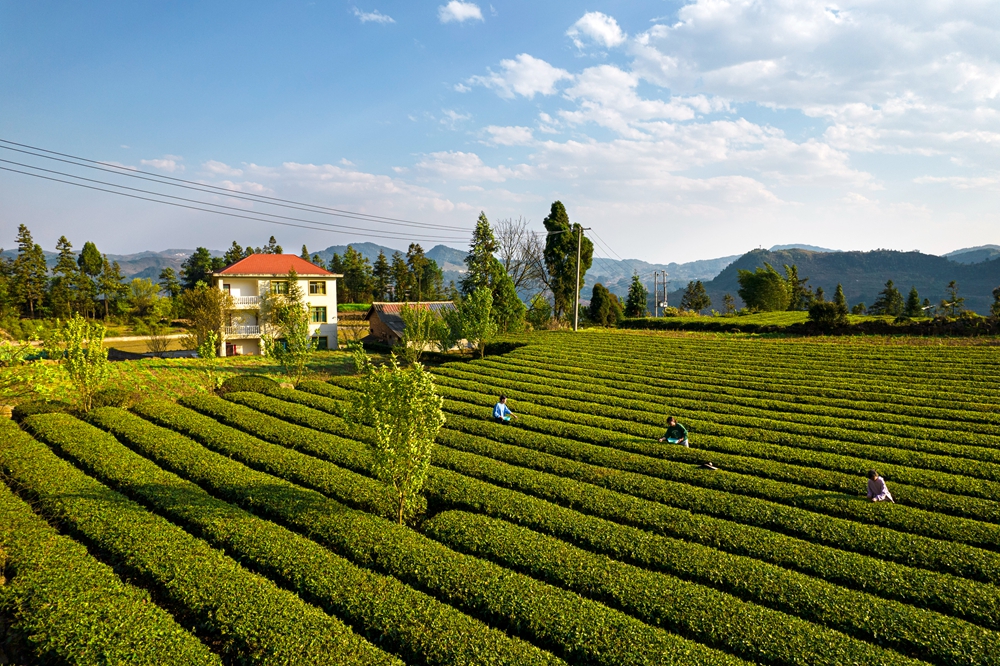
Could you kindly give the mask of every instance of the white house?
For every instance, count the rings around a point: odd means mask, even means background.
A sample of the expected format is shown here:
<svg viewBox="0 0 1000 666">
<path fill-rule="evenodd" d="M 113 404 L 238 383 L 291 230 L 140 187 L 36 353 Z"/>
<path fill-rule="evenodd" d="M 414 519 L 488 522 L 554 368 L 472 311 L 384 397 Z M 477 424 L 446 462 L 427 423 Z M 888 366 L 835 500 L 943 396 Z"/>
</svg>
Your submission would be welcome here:
<svg viewBox="0 0 1000 666">
<path fill-rule="evenodd" d="M 261 331 L 259 316 L 262 297 L 268 294 L 282 294 L 288 291 L 287 273 L 293 268 L 298 275 L 298 284 L 304 294 L 310 315 L 310 333 L 317 338 L 319 349 L 337 349 L 337 278 L 341 277 L 295 255 L 283 254 L 253 254 L 211 275 L 217 288 L 230 294 L 233 298 L 235 309 L 232 319 L 224 329 L 222 352 L 224 356 L 239 355 L 259 355 Z"/>
</svg>

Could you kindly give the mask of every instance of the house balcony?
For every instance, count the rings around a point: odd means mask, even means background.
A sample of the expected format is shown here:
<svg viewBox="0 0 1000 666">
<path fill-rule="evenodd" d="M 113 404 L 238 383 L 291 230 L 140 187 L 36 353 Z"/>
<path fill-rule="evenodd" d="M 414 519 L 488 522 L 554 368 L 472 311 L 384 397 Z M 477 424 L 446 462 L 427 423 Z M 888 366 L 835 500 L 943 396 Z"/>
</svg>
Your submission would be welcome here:
<svg viewBox="0 0 1000 666">
<path fill-rule="evenodd" d="M 258 325 L 245 325 L 241 326 L 228 326 L 224 327 L 224 333 L 227 338 L 251 338 L 260 337 L 261 333 L 261 327 Z"/>
<path fill-rule="evenodd" d="M 233 305 L 238 308 L 258 308 L 262 299 L 258 296 L 233 296 Z"/>
</svg>

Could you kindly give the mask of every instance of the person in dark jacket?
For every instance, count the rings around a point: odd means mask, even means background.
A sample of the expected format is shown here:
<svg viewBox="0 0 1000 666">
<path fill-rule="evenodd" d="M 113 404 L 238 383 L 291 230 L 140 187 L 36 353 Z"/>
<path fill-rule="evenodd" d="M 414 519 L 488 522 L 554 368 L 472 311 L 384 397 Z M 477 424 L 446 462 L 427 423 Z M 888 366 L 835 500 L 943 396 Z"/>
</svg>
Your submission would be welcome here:
<svg viewBox="0 0 1000 666">
<path fill-rule="evenodd" d="M 668 428 L 665 434 L 657 441 L 662 442 L 666 441 L 670 443 L 676 443 L 681 444 L 685 447 L 689 447 L 688 434 L 686 428 L 677 422 L 675 418 L 672 416 L 668 418 Z"/>
</svg>

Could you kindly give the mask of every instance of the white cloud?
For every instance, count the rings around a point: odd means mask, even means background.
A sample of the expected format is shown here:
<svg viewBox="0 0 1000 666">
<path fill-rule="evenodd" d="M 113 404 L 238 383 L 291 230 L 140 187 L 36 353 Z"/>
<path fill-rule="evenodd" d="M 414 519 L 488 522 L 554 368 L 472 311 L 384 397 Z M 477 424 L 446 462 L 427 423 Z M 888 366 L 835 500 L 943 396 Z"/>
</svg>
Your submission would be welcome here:
<svg viewBox="0 0 1000 666">
<path fill-rule="evenodd" d="M 184 164 L 180 164 L 183 158 L 172 155 L 165 155 L 162 159 L 140 160 L 141 165 L 149 166 L 162 171 L 166 171 L 171 173 L 176 172 L 181 172 L 185 170 Z"/>
<path fill-rule="evenodd" d="M 438 11 L 438 17 L 441 23 L 457 22 L 461 23 L 470 20 L 484 21 L 480 7 L 474 3 L 457 0 L 452 0 L 446 5 L 439 6 Z"/>
<path fill-rule="evenodd" d="M 376 9 L 370 12 L 365 12 L 354 6 L 353 11 L 354 15 L 359 18 L 362 23 L 372 22 L 382 24 L 391 24 L 395 23 L 395 20 L 389 16 L 381 13 Z"/>
<path fill-rule="evenodd" d="M 572 79 L 572 75 L 565 70 L 552 66 L 547 62 L 522 52 L 512 60 L 508 59 L 501 60 L 500 64 L 502 71 L 498 73 L 492 71 L 486 76 L 472 76 L 467 83 L 495 89 L 500 97 L 513 98 L 515 94 L 530 98 L 536 94 L 551 95 L 556 92 L 555 86 L 560 80 Z"/>
<path fill-rule="evenodd" d="M 486 165 L 479 156 L 474 153 L 458 151 L 442 151 L 426 155 L 415 165 L 414 170 L 421 177 L 445 181 L 502 182 L 510 178 L 517 178 L 524 177 L 529 169 L 524 164 L 512 169 L 506 166 L 492 167 Z"/>
<path fill-rule="evenodd" d="M 585 44 L 582 38 L 587 37 L 593 41 L 607 48 L 613 48 L 619 46 L 625 42 L 626 36 L 615 19 L 600 12 L 587 12 L 572 26 L 567 30 L 566 35 L 570 37 L 578 48 L 584 48 Z"/>
<path fill-rule="evenodd" d="M 942 177 L 928 176 L 914 178 L 913 182 L 920 185 L 948 185 L 956 189 L 962 190 L 979 189 L 1000 189 L 1000 176 L 987 176 L 975 177 L 953 176 Z"/>
<path fill-rule="evenodd" d="M 489 142 L 497 145 L 514 146 L 526 146 L 534 144 L 534 139 L 531 128 L 520 126 L 491 126 L 485 127 L 485 130 L 490 136 Z"/>
<path fill-rule="evenodd" d="M 440 119 L 440 123 L 452 129 L 456 129 L 457 125 L 472 118 L 471 114 L 462 114 L 450 109 L 442 109 L 442 118 Z"/>
<path fill-rule="evenodd" d="M 240 169 L 231 167 L 225 163 L 213 160 L 209 160 L 202 164 L 202 169 L 209 174 L 221 176 L 241 176 L 244 172 Z"/>
</svg>

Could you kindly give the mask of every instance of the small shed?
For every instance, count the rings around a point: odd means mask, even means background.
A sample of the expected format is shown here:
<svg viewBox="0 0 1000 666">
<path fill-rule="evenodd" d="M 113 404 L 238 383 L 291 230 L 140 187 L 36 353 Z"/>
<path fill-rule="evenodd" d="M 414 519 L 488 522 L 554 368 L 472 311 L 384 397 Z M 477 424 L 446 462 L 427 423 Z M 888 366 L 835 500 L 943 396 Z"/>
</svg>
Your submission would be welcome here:
<svg viewBox="0 0 1000 666">
<path fill-rule="evenodd" d="M 374 302 L 363 318 L 369 322 L 371 335 L 378 340 L 391 345 L 400 344 L 404 330 L 404 323 L 400 312 L 403 305 L 413 308 L 427 309 L 440 314 L 446 311 L 456 309 L 453 301 L 436 301 L 432 302 Z"/>
</svg>

